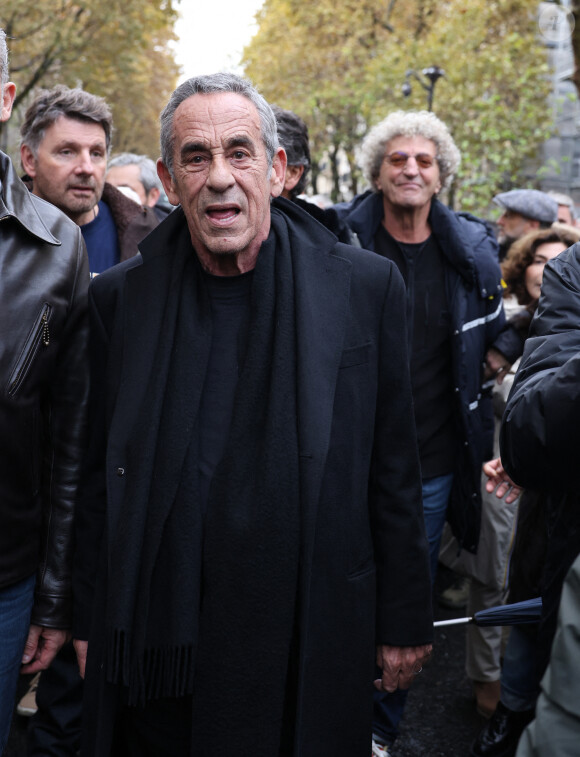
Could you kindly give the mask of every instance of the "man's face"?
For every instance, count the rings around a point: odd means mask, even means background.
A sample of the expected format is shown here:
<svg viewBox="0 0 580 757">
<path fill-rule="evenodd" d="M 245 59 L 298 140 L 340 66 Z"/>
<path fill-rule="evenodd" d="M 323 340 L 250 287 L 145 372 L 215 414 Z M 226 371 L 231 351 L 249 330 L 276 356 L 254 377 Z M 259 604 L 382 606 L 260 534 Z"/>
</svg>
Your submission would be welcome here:
<svg viewBox="0 0 580 757">
<path fill-rule="evenodd" d="M 137 194 L 142 205 L 149 205 L 145 188 L 140 178 L 140 169 L 135 163 L 121 166 L 113 166 L 108 169 L 106 173 L 106 181 L 116 187 L 128 187 Z"/>
<path fill-rule="evenodd" d="M 170 175 L 165 165 L 159 160 L 158 171 L 171 204 L 181 203 L 188 223 L 193 245 L 205 268 L 216 273 L 225 265 L 224 256 L 235 256 L 239 271 L 252 269 L 261 244 L 268 236 L 270 225 L 270 198 L 278 196 L 284 187 L 285 153 L 281 148 L 274 157 L 273 166 L 270 170 L 261 134 L 259 114 L 252 102 L 242 95 L 231 93 L 196 94 L 180 104 L 174 115 L 174 178 Z"/>
<path fill-rule="evenodd" d="M 508 244 L 518 239 L 530 231 L 539 228 L 539 221 L 531 219 L 506 208 L 496 223 L 499 229 L 498 236 L 498 242 L 501 244 Z"/>
<path fill-rule="evenodd" d="M 61 115 L 47 130 L 35 157 L 27 145 L 21 146 L 21 157 L 23 168 L 33 181 L 33 193 L 55 205 L 79 225 L 83 225 L 95 218 L 95 207 L 101 198 L 104 186 L 107 157 L 107 152 L 105 132 L 101 124 L 81 121 Z"/>
<path fill-rule="evenodd" d="M 566 205 L 558 205 L 558 215 L 557 219 L 559 223 L 562 223 L 574 226 L 575 224 L 574 220 L 573 220 L 570 207 Z"/>
<path fill-rule="evenodd" d="M 420 136 L 411 137 L 397 136 L 388 142 L 385 149 L 385 158 L 381 165 L 379 176 L 376 183 L 378 188 L 383 194 L 383 201 L 393 209 L 417 209 L 429 205 L 433 197 L 441 188 L 439 165 L 435 159 L 436 153 L 436 147 L 433 141 Z M 409 158 L 400 166 L 396 166 L 389 163 L 389 155 L 392 159 L 398 153 Z M 421 159 L 426 156 L 434 161 L 429 167 L 421 167 L 417 161 L 417 155 L 421 163 L 426 161 Z"/>
</svg>

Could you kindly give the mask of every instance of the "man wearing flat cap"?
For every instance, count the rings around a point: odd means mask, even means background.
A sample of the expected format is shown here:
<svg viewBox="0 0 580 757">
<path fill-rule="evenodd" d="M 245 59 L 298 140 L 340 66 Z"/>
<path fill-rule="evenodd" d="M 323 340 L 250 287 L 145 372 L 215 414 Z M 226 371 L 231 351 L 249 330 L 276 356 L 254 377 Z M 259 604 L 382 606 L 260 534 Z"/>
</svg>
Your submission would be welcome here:
<svg viewBox="0 0 580 757">
<path fill-rule="evenodd" d="M 539 228 L 547 228 L 558 219 L 558 204 L 555 199 L 542 191 L 530 189 L 516 189 L 495 195 L 493 202 L 502 208 L 503 212 L 497 222 L 499 228 L 498 239 L 500 247 L 500 261 L 504 258 L 511 244 L 525 234 Z"/>
<path fill-rule="evenodd" d="M 538 190 L 528 189 L 516 189 L 495 195 L 492 201 L 504 210 L 497 222 L 498 227 L 499 259 L 504 260 L 511 245 L 526 234 L 538 229 L 549 227 L 558 220 L 559 205 L 556 199 L 548 194 Z M 501 383 L 513 363 L 520 356 L 523 345 L 516 331 L 508 328 L 498 338 L 486 354 L 486 369 L 483 377 L 488 380 L 494 377 Z M 504 300 L 505 317 L 510 318 L 519 308 L 513 297 Z"/>
</svg>

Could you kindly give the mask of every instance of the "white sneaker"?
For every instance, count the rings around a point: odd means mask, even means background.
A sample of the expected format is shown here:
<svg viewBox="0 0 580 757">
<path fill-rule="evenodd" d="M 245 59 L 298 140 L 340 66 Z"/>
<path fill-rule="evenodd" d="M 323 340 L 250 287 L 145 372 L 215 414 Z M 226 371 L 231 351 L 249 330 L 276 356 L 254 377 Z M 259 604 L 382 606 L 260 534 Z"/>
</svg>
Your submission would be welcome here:
<svg viewBox="0 0 580 757">
<path fill-rule="evenodd" d="M 371 757 L 389 757 L 389 752 L 387 746 L 378 742 L 373 738 L 372 741 L 372 753 Z"/>
</svg>

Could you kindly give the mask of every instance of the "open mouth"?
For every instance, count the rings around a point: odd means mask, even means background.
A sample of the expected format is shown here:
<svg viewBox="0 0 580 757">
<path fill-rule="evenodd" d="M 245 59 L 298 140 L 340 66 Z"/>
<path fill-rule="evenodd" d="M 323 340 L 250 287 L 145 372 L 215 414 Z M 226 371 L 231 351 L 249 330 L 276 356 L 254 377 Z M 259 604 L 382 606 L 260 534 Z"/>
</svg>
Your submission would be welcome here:
<svg viewBox="0 0 580 757">
<path fill-rule="evenodd" d="M 233 222 L 240 215 L 241 211 L 237 206 L 209 206 L 205 212 L 209 219 L 214 223 L 218 225 L 226 225 Z"/>
</svg>

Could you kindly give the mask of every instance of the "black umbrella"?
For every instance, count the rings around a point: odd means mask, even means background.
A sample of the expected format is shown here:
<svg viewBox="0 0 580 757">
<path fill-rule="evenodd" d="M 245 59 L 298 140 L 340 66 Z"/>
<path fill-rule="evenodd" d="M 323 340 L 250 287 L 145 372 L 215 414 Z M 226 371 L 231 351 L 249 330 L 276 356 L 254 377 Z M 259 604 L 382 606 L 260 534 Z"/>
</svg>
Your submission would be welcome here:
<svg viewBox="0 0 580 757">
<path fill-rule="evenodd" d="M 434 623 L 434 627 L 441 627 L 451 625 L 473 623 L 481 627 L 490 626 L 506 626 L 538 622 L 540 618 L 542 610 L 542 602 L 541 598 L 536 598 L 519 602 L 490 608 L 477 612 L 474 616 L 447 620 L 438 621 Z"/>
</svg>

